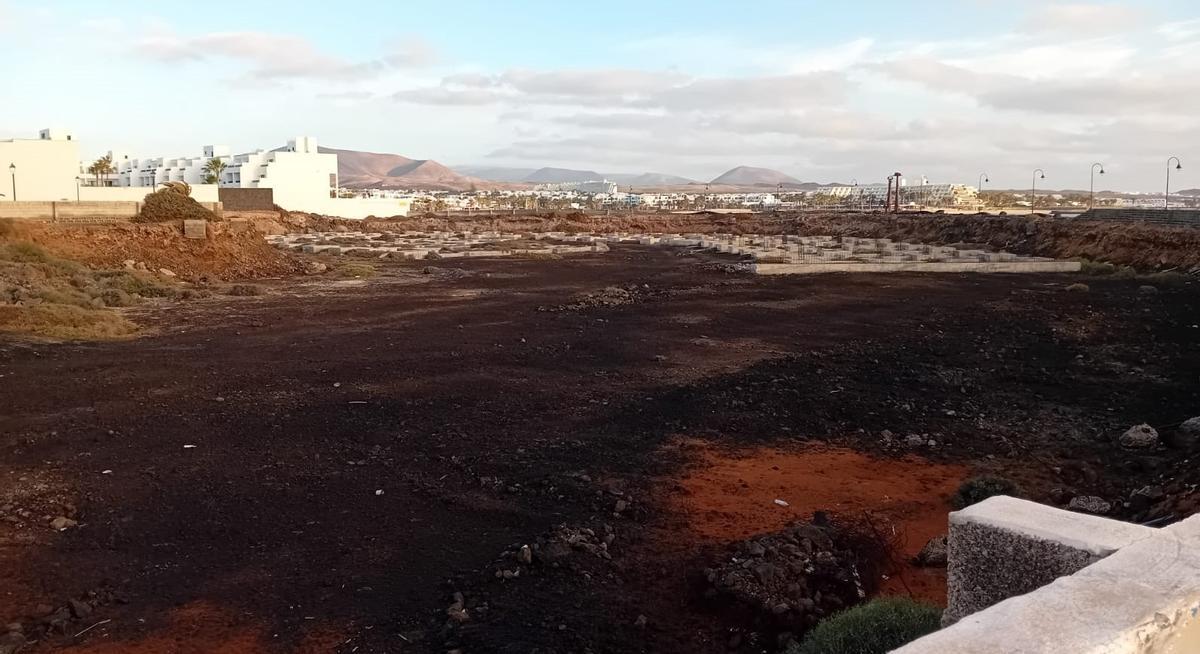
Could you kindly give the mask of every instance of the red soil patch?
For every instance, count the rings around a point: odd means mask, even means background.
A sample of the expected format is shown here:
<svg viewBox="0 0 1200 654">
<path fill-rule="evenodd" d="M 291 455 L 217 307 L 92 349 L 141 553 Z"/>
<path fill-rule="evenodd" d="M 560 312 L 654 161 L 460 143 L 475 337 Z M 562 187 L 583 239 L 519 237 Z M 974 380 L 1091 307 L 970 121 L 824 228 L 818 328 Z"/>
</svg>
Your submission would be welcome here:
<svg viewBox="0 0 1200 654">
<path fill-rule="evenodd" d="M 684 445 L 694 452 L 695 464 L 668 496 L 668 504 L 684 516 L 686 527 L 694 538 L 715 542 L 730 542 L 781 529 L 791 522 L 808 519 L 817 510 L 854 518 L 868 515 L 880 532 L 895 530 L 901 549 L 897 569 L 881 586 L 885 594 L 910 594 L 918 599 L 944 606 L 946 599 L 945 569 L 918 568 L 909 562 L 930 539 L 946 532 L 950 497 L 970 471 L 964 466 L 937 464 L 913 455 L 900 459 L 881 459 L 851 450 L 822 446 L 807 447 L 793 451 L 769 448 L 733 453 L 718 451 L 703 443 L 690 441 Z M 775 504 L 777 499 L 789 503 L 786 507 Z"/>
<path fill-rule="evenodd" d="M 162 627 L 150 627 L 146 635 L 131 639 L 110 640 L 104 624 L 80 638 L 85 642 L 62 650 L 74 654 L 258 654 L 292 652 L 307 654 L 334 651 L 346 638 L 315 627 L 298 642 L 283 643 L 276 640 L 268 626 L 252 622 L 232 611 L 204 601 L 196 601 L 172 610 Z"/>
</svg>

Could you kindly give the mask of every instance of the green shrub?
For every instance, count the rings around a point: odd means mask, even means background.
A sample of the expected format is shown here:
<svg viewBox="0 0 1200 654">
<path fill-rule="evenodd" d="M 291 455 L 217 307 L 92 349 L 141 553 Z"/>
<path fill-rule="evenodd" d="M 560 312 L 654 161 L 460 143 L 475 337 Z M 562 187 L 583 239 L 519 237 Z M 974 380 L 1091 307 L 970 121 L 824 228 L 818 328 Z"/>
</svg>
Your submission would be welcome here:
<svg viewBox="0 0 1200 654">
<path fill-rule="evenodd" d="M 1116 272 L 1117 268 L 1114 264 L 1106 262 L 1099 262 L 1086 259 L 1081 259 L 1081 272 L 1088 275 L 1110 275 Z"/>
<path fill-rule="evenodd" d="M 174 285 L 164 283 L 148 273 L 140 273 L 129 271 L 110 271 L 97 274 L 97 278 L 107 288 L 117 289 L 131 295 L 135 295 L 147 298 L 161 297 L 166 298 L 176 297 L 177 290 Z"/>
<path fill-rule="evenodd" d="M 50 263 L 53 258 L 43 247 L 28 241 L 17 241 L 4 245 L 0 250 L 0 259 L 17 263 Z"/>
<path fill-rule="evenodd" d="M 906 598 L 884 598 L 877 599 L 834 615 L 818 624 L 799 645 L 793 645 L 789 650 L 789 654 L 884 654 L 940 629 L 941 610 L 935 607 L 918 603 Z"/>
<path fill-rule="evenodd" d="M 243 297 L 259 296 L 264 293 L 262 287 L 250 284 L 239 284 L 228 287 L 225 292 L 227 295 Z"/>
<path fill-rule="evenodd" d="M 1005 495 L 1017 497 L 1021 495 L 1021 491 L 1018 485 L 1013 481 L 1000 477 L 986 475 L 974 477 L 963 482 L 951 499 L 952 506 L 958 511 L 994 496 Z"/>
<path fill-rule="evenodd" d="M 348 263 L 338 267 L 337 271 L 338 275 L 345 277 L 366 278 L 374 276 L 378 270 L 370 264 L 360 263 Z"/>
</svg>

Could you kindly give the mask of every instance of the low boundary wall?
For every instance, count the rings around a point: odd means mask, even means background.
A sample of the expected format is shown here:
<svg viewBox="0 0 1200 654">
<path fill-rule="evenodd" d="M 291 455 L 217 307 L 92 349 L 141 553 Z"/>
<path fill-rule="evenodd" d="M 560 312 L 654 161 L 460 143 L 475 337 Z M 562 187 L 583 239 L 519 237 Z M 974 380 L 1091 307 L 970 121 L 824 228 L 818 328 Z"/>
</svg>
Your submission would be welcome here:
<svg viewBox="0 0 1200 654">
<path fill-rule="evenodd" d="M 90 201 L 76 202 L 0 202 L 0 218 L 61 223 L 89 223 L 120 222 L 130 220 L 138 215 L 142 206 L 142 202 L 110 202 L 106 201 L 94 202 Z M 220 202 L 199 202 L 200 205 L 211 211 L 219 217 L 223 215 L 223 208 Z"/>
<path fill-rule="evenodd" d="M 1187 654 L 1200 652 L 1200 515 L 1161 530 L 1071 512 L 1008 497 L 996 497 L 951 515 L 948 543 L 950 590 L 946 619 L 957 623 L 893 652 L 897 654 Z"/>
</svg>

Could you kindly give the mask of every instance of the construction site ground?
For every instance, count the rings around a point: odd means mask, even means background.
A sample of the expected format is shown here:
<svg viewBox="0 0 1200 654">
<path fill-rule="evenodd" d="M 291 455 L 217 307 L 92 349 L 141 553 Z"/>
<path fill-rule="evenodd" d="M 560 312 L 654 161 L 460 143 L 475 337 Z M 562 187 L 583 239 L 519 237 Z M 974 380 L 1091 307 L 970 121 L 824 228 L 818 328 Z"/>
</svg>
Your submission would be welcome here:
<svg viewBox="0 0 1200 654">
<path fill-rule="evenodd" d="M 1144 521 L 1177 518 L 1198 510 L 1196 446 L 1173 440 L 1173 427 L 1200 412 L 1200 282 L 1163 284 L 1150 293 L 1144 280 L 1074 275 L 840 275 L 765 278 L 727 272 L 719 257 L 641 246 L 615 246 L 610 253 L 541 260 L 382 261 L 374 278 L 290 277 L 260 281 L 264 295 L 149 304 L 124 311 L 147 331 L 137 339 L 58 344 L 6 337 L 0 348 L 0 622 L 33 623 L 66 605 L 70 621 L 29 647 L 33 652 L 727 652 L 765 649 L 742 619 L 705 602 L 696 579 L 734 541 L 825 511 L 868 518 L 902 545 L 881 592 L 942 600 L 945 574 L 906 562 L 944 528 L 951 492 L 968 476 L 986 473 L 1014 478 L 1029 498 L 1059 504 L 1079 494 L 1111 500 L 1113 516 Z M 512 553 L 563 526 L 615 535 L 605 557 L 575 555 L 556 565 L 515 564 Z M 1166 444 L 1139 452 L 1120 448 L 1117 437 L 1140 422 L 1160 427 Z M 1133 490 L 1161 487 L 1152 504 L 1124 504 Z"/>
</svg>

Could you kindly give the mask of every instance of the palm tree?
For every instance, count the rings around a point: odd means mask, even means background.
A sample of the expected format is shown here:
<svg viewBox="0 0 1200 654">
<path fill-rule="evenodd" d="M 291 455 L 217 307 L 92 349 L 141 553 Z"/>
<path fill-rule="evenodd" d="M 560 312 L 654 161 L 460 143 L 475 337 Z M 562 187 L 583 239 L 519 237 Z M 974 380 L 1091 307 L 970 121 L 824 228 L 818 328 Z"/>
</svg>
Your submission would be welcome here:
<svg viewBox="0 0 1200 654">
<path fill-rule="evenodd" d="M 100 186 L 100 180 L 101 176 L 110 174 L 116 172 L 115 168 L 112 163 L 112 156 L 109 154 L 96 160 L 87 168 L 87 172 L 93 175 L 96 182 L 96 186 Z"/>
<path fill-rule="evenodd" d="M 205 183 L 210 184 L 219 184 L 221 175 L 228 165 L 219 158 L 214 157 L 207 162 L 204 167 L 205 174 Z"/>
</svg>

